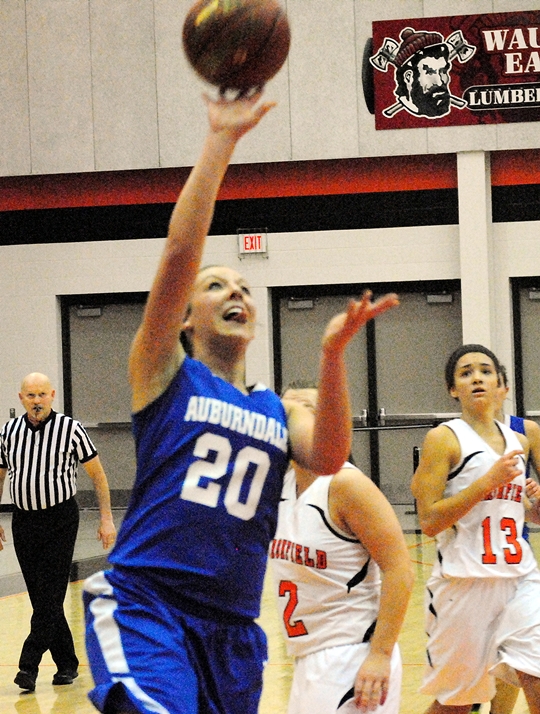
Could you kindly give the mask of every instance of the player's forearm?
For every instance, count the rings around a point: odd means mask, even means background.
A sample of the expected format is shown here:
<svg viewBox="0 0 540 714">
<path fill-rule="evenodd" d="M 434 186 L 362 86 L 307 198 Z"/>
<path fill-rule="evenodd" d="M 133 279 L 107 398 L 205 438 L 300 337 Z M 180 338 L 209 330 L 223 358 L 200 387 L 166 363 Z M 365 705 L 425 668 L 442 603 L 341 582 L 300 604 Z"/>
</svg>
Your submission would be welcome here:
<svg viewBox="0 0 540 714">
<path fill-rule="evenodd" d="M 352 414 L 348 388 L 344 354 L 340 352 L 323 350 L 320 367 L 318 396 L 314 427 L 313 446 L 313 463 L 311 468 L 315 473 L 324 474 L 331 474 L 336 473 L 347 459 L 351 451 L 352 441 Z"/>
<path fill-rule="evenodd" d="M 418 500 L 418 512 L 420 525 L 423 533 L 430 537 L 434 537 L 443 531 L 453 526 L 463 517 L 478 503 L 488 495 L 492 489 L 484 476 L 480 477 L 464 490 L 455 495 L 440 499 L 429 506 L 422 506 Z"/>
<path fill-rule="evenodd" d="M 235 147 L 234 137 L 224 132 L 218 133 L 210 131 L 206 139 L 201 154 L 181 192 L 170 219 L 168 240 L 171 246 L 178 250 L 184 251 L 188 260 L 193 260 L 199 264 L 204 244 L 211 222 L 218 192 Z"/>
<path fill-rule="evenodd" d="M 370 643 L 372 651 L 382 652 L 386 655 L 390 656 L 399 636 L 407 610 L 414 583 L 414 573 L 411 565 L 407 564 L 384 572 L 379 612 L 377 619 L 377 624 Z"/>
</svg>

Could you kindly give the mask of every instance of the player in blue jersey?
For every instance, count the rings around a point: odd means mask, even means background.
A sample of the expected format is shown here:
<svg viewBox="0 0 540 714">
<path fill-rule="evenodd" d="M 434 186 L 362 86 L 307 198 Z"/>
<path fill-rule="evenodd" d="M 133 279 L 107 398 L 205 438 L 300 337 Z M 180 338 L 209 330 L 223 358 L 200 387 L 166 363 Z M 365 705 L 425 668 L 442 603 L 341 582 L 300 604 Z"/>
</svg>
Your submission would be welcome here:
<svg viewBox="0 0 540 714">
<path fill-rule="evenodd" d="M 129 367 L 137 461 L 137 473 L 131 499 L 111 560 L 114 569 L 91 576 L 85 584 L 88 654 L 96 687 L 89 694 L 96 708 L 108 714 L 256 714 L 266 653 L 266 636 L 253 620 L 258 616 L 269 543 L 274 534 L 284 473 L 290 457 L 318 475 L 338 471 L 351 449 L 351 416 L 344 359 L 346 344 L 365 322 L 398 303 L 394 294 L 372 303 L 369 293 L 331 321 L 323 335 L 319 382 L 319 400 L 315 416 L 302 404 L 284 401 L 260 384 L 248 389 L 245 382 L 245 353 L 254 335 L 255 308 L 248 283 L 236 270 L 223 266 L 199 268 L 217 194 L 237 141 L 272 108 L 256 94 L 248 98 L 207 100 L 209 128 L 202 152 L 182 190 L 172 215 L 166 244 L 131 351 Z M 190 357 L 178 341 L 182 330 Z"/>
</svg>

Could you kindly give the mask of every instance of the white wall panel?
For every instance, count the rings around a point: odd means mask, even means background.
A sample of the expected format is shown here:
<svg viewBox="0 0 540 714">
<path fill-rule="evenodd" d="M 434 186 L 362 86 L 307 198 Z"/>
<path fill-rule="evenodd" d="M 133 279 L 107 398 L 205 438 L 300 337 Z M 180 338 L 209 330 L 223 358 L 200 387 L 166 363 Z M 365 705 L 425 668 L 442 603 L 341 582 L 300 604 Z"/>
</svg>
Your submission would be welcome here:
<svg viewBox="0 0 540 714">
<path fill-rule="evenodd" d="M 31 138 L 32 171 L 36 173 L 48 173 L 94 170 L 93 152 L 90 71 L 88 9 L 86 0 L 70 3 L 46 0 L 42 2 L 30 0 L 26 3 L 27 13 L 28 67 Z"/>
<path fill-rule="evenodd" d="M 0 78 L 0 128 L 0 175 L 23 175 L 31 173 L 29 119 L 28 97 L 25 4 L 24 0 L 6 0 L 0 4 Z"/>
<path fill-rule="evenodd" d="M 194 164 L 207 129 L 206 114 L 201 98 L 202 93 L 207 90 L 207 85 L 200 81 L 188 64 L 182 49 L 182 30 L 185 17 L 193 0 L 160 0 L 155 6 L 156 64 L 160 165 L 165 167 L 174 166 L 190 166 Z"/>
<path fill-rule="evenodd" d="M 496 125 L 488 125 L 486 126 L 463 126 L 432 128 L 426 130 L 428 135 L 427 150 L 427 154 L 446 153 L 451 153 L 480 150 L 485 151 L 491 151 L 497 149 L 497 136 Z"/>
<path fill-rule="evenodd" d="M 273 364 L 271 310 L 271 302 L 269 292 L 265 287 L 253 289 L 253 296 L 257 309 L 257 328 L 256 337 L 250 345 L 246 362 L 246 383 L 249 385 L 259 382 L 271 387 L 274 385 Z"/>
<path fill-rule="evenodd" d="M 517 149 L 523 149 L 536 148 L 540 147 L 540 122 L 512 123 L 496 125 L 496 142 L 498 150 Z"/>
<path fill-rule="evenodd" d="M 356 0 L 357 12 L 363 15 L 367 18 L 381 20 L 405 19 L 419 17 L 423 16 L 423 0 L 399 0 L 399 3 L 394 0 Z"/>
<path fill-rule="evenodd" d="M 510 277 L 533 276 L 540 276 L 540 226 L 538 222 L 517 222 L 511 223 L 493 224 L 494 240 L 499 258 L 499 269 L 505 269 L 505 275 Z"/>
<path fill-rule="evenodd" d="M 435 279 L 452 278 L 459 276 L 459 253 L 457 247 L 457 228 L 452 226 L 378 229 L 352 231 L 331 231 L 312 233 L 278 234 L 272 237 L 273 249 L 266 279 L 272 285 L 318 284 L 324 274 L 323 284 L 360 282 L 369 283 L 402 280 L 425 280 L 429 274 Z"/>
<path fill-rule="evenodd" d="M 159 166 L 158 147 L 155 49 L 153 0 L 139 0 L 135 2 L 128 0 L 90 0 L 92 67 L 95 137 L 96 170 L 149 168 Z"/>
<path fill-rule="evenodd" d="M 358 125 L 356 91 L 357 63 L 355 41 L 354 8 L 353 0 L 291 0 L 288 5 L 288 11 L 294 31 L 294 40 L 290 52 L 290 83 L 292 158 L 296 160 L 352 157 L 358 156 Z"/>
<path fill-rule="evenodd" d="M 269 234 L 268 239 L 269 249 L 268 258 L 253 255 L 239 261 L 236 248 L 236 237 L 213 236 L 208 239 L 203 263 L 224 262 L 238 269 L 254 287 L 324 284 L 389 282 L 403 280 L 453 279 L 459 277 L 459 239 L 457 226 L 435 226 L 383 229 L 330 231 Z"/>
<path fill-rule="evenodd" d="M 534 0 L 493 0 L 493 12 L 511 12 L 529 10 L 539 10 L 538 2 Z"/>
<path fill-rule="evenodd" d="M 245 163 L 279 161 L 286 161 L 292 159 L 292 142 L 290 118 L 289 89 L 289 65 L 288 60 L 280 71 L 266 86 L 264 90 L 265 100 L 275 102 L 276 106 L 262 119 L 256 130 L 243 137 L 236 150 L 233 159 L 233 163 Z"/>
<path fill-rule="evenodd" d="M 27 0 L 28 58 L 32 171 L 36 173 L 60 173 L 92 171 L 94 167 L 88 4 L 87 0 Z"/>
<path fill-rule="evenodd" d="M 508 329 L 512 322 L 513 316 L 510 280 L 510 253 L 514 252 L 513 248 L 508 249 L 513 242 L 507 243 L 504 237 L 508 226 L 512 227 L 512 233 L 517 225 L 513 224 L 492 224 L 493 242 L 493 263 L 494 267 L 493 274 L 493 306 L 495 317 L 495 338 L 494 342 L 496 353 L 500 360 L 508 369 L 511 388 L 504 408 L 507 413 L 515 414 L 515 396 L 513 387 L 515 383 L 513 338 L 513 329 Z M 537 275 L 540 275 L 540 258 L 536 263 Z"/>
<path fill-rule="evenodd" d="M 17 407 L 17 414 L 21 413 L 17 396 L 22 377 L 33 371 L 50 372 L 51 379 L 58 380 L 60 375 L 57 356 L 55 297 L 48 292 L 41 295 L 10 296 L 3 299 L 0 320 L 0 331 L 6 344 L 9 344 L 9 359 L 2 358 L 0 388 L 0 393 L 5 401 L 1 401 L 0 419 L 2 423 L 8 419 L 10 407 Z"/>
<path fill-rule="evenodd" d="M 424 17 L 434 17 L 454 15 L 469 15 L 479 13 L 488 13 L 493 12 L 493 0 L 424 0 Z"/>
</svg>

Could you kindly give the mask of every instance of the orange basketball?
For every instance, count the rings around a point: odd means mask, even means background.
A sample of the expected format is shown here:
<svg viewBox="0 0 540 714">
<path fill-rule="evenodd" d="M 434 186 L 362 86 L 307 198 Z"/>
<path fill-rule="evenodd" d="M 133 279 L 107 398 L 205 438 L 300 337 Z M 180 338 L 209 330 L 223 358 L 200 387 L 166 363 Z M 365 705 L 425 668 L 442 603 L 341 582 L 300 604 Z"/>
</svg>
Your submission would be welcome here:
<svg viewBox="0 0 540 714">
<path fill-rule="evenodd" d="M 285 10 L 277 0 L 198 0 L 187 14 L 183 28 L 183 47 L 189 62 L 200 77 L 223 90 L 229 89 L 243 91 L 262 86 L 276 74 L 286 60 L 290 45 L 290 29 Z"/>
</svg>

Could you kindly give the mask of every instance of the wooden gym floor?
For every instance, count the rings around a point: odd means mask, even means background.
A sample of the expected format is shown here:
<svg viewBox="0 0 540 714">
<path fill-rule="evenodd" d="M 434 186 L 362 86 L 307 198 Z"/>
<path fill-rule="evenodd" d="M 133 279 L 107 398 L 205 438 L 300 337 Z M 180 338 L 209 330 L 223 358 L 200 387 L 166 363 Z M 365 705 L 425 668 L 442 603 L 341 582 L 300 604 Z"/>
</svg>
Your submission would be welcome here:
<svg viewBox="0 0 540 714">
<path fill-rule="evenodd" d="M 0 714 L 91 714 L 96 712 L 85 695 L 92 685 L 84 647 L 83 615 L 81 601 L 82 580 L 78 579 L 70 584 L 65 604 L 66 612 L 74 634 L 78 654 L 81 661 L 80 676 L 71 686 L 52 687 L 51 679 L 56 669 L 48 653 L 43 658 L 35 693 L 23 694 L 13 682 L 21 646 L 27 631 L 31 611 L 27 595 L 22 592 L 12 549 L 8 516 L 0 513 L 0 518 L 9 541 L 0 555 L 0 594 L 10 589 L 14 594 L 6 594 L 0 598 L 0 619 L 2 630 L 0 642 Z M 422 714 L 431 701 L 417 692 L 422 673 L 425 640 L 423 622 L 423 587 L 430 570 L 434 554 L 433 542 L 413 532 L 406 533 L 412 559 L 416 567 L 416 584 L 400 640 L 404 665 L 401 714 Z M 292 673 L 292 664 L 286 654 L 280 630 L 273 595 L 266 581 L 260 622 L 269 637 L 270 657 L 265 676 L 265 684 L 259 714 L 285 714 L 287 697 Z M 103 566 L 104 559 L 100 557 L 99 545 L 94 541 L 97 518 L 95 514 L 82 512 L 81 529 L 75 555 L 77 562 L 73 576 L 82 578 Z M 522 692 L 513 714 L 526 714 L 528 710 Z M 531 541 L 536 554 L 540 557 L 540 532 L 532 532 Z"/>
</svg>

